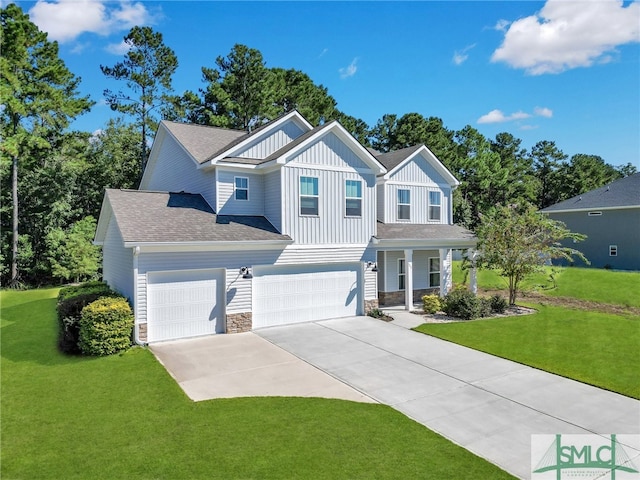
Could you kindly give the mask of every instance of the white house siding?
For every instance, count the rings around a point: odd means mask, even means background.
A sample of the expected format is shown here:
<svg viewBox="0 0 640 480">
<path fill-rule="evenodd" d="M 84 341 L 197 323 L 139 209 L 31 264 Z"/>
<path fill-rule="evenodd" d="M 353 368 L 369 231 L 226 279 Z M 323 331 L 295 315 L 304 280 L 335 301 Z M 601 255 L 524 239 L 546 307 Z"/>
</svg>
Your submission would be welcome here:
<svg viewBox="0 0 640 480">
<path fill-rule="evenodd" d="M 447 181 L 442 176 L 422 155 L 417 155 L 409 162 L 396 171 L 389 179 L 391 181 L 422 184 L 435 186 L 440 185 L 446 185 Z"/>
<path fill-rule="evenodd" d="M 429 186 L 423 186 L 414 184 L 400 183 L 396 183 L 395 180 L 388 180 L 384 186 L 387 201 L 385 204 L 385 223 L 437 224 L 445 224 L 450 223 L 449 206 L 451 188 L 442 188 L 435 185 Z M 410 220 L 398 220 L 397 207 L 398 189 L 406 189 L 410 190 L 410 199 L 411 205 Z M 428 217 L 428 209 L 429 191 L 441 191 L 441 213 L 439 221 L 431 221 Z"/>
<path fill-rule="evenodd" d="M 373 174 L 364 175 L 354 171 L 349 171 L 303 168 L 287 165 L 282 168 L 283 203 L 286 207 L 283 220 L 282 233 L 290 235 L 298 244 L 363 244 L 368 242 L 375 232 L 375 178 Z M 319 216 L 300 216 L 299 187 L 299 179 L 302 176 L 318 177 Z M 362 217 L 345 217 L 345 183 L 346 179 L 363 180 Z"/>
<path fill-rule="evenodd" d="M 235 155 L 244 158 L 254 158 L 263 159 L 267 157 L 304 133 L 302 129 L 292 121 L 289 121 L 276 130 L 272 131 L 270 135 L 261 139 L 255 143 L 250 145 Z"/>
<path fill-rule="evenodd" d="M 404 251 L 386 251 L 378 253 L 378 267 L 384 278 L 379 278 L 379 283 L 380 291 L 393 292 L 399 290 L 398 275 L 398 260 L 404 258 Z M 413 250 L 413 290 L 432 288 L 428 283 L 428 258 L 439 258 L 440 254 L 439 250 Z M 382 263 L 384 268 L 380 268 Z"/>
<path fill-rule="evenodd" d="M 358 246 L 339 246 L 328 248 L 297 248 L 293 245 L 281 250 L 271 250 L 199 252 L 141 252 L 138 258 L 138 323 L 146 323 L 147 273 L 157 271 L 195 270 L 221 268 L 226 268 L 225 290 L 226 294 L 226 314 L 249 312 L 252 308 L 252 280 L 243 278 L 239 269 L 244 266 L 252 267 L 266 265 L 290 265 L 364 262 L 365 274 L 364 299 L 368 300 L 377 298 L 376 275 L 365 267 L 366 262 L 375 260 L 375 250 L 364 245 Z"/>
<path fill-rule="evenodd" d="M 371 168 L 363 161 L 341 140 L 333 133 L 330 132 L 322 137 L 303 151 L 292 160 L 299 164 L 312 165 L 321 165 L 327 167 L 353 169 L 367 169 Z"/>
<path fill-rule="evenodd" d="M 217 213 L 223 215 L 249 215 L 264 216 L 264 179 L 262 175 L 240 170 L 240 171 L 223 170 L 218 167 L 218 209 Z M 236 200 L 234 194 L 234 187 L 235 177 L 245 177 L 249 179 L 249 200 Z"/>
<path fill-rule="evenodd" d="M 145 174 L 139 190 L 145 190 L 196 193 L 200 193 L 211 206 L 215 206 L 215 176 L 213 170 L 198 170 L 195 161 L 188 156 L 180 145 L 172 137 L 166 135 L 158 156 L 154 161 L 153 168 L 149 171 L 149 175 Z"/>
<path fill-rule="evenodd" d="M 272 172 L 265 174 L 263 179 L 264 185 L 264 216 L 273 224 L 276 229 L 281 232 L 282 227 L 281 178 L 281 170 L 279 169 Z"/>
<path fill-rule="evenodd" d="M 131 303 L 134 297 L 133 264 L 133 249 L 123 247 L 123 241 L 116 223 L 113 217 L 112 217 L 107 228 L 106 236 L 103 245 L 103 278 L 110 287 L 127 297 Z"/>
<path fill-rule="evenodd" d="M 377 206 L 376 210 L 377 214 L 377 220 L 385 223 L 387 222 L 386 217 L 385 205 L 386 195 L 386 189 L 384 183 L 378 183 L 376 186 L 377 202 Z"/>
</svg>

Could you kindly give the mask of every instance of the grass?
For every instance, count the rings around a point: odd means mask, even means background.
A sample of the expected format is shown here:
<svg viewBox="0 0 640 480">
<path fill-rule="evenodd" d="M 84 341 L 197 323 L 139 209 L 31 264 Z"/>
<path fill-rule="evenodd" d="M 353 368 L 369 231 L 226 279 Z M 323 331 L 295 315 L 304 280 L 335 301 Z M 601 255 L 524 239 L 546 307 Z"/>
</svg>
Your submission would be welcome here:
<svg viewBox="0 0 640 480">
<path fill-rule="evenodd" d="M 533 275 L 523 281 L 521 290 L 526 291 L 534 290 L 552 297 L 567 297 L 607 304 L 613 304 L 628 307 L 640 307 L 640 272 L 631 272 L 572 267 L 545 267 L 545 272 Z M 490 270 L 479 270 L 477 275 L 478 281 L 478 286 L 484 289 L 508 289 L 507 279 L 500 276 L 497 272 Z M 460 268 L 462 262 L 454 262 L 453 281 L 458 284 L 464 283 L 465 275 Z M 556 272 L 557 288 L 554 287 L 550 277 L 552 270 Z"/>
<path fill-rule="evenodd" d="M 103 358 L 67 357 L 56 350 L 55 288 L 22 292 L 6 291 L 1 293 L 2 391 L 0 476 L 4 479 L 142 479 L 199 479 L 300 478 L 309 479 L 364 478 L 512 478 L 507 473 L 446 440 L 387 406 L 325 399 L 284 398 L 247 398 L 215 400 L 195 403 L 189 400 L 147 349 L 135 348 L 124 354 Z"/>
<path fill-rule="evenodd" d="M 636 398 L 640 399 L 640 318 L 636 316 L 624 316 L 541 305 L 533 305 L 539 311 L 532 315 L 443 324 L 424 324 L 415 329 L 421 332 L 534 367 Z"/>
</svg>

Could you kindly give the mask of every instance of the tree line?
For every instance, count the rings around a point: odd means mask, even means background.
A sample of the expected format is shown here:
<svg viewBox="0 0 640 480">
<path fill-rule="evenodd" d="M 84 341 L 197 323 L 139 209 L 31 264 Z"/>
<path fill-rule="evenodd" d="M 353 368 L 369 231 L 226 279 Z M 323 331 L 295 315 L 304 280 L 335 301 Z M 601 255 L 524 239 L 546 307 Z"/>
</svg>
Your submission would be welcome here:
<svg viewBox="0 0 640 480">
<path fill-rule="evenodd" d="M 202 66 L 201 85 L 181 93 L 173 92 L 172 77 L 178 67 L 178 58 L 159 33 L 148 27 L 135 27 L 123 38 L 130 48 L 119 63 L 99 66 L 105 77 L 119 81 L 121 91 L 104 90 L 103 95 L 115 115 L 97 134 L 68 130 L 72 120 L 91 109 L 96 102 L 78 92 L 80 78 L 71 73 L 59 56 L 57 42 L 50 42 L 17 5 L 11 4 L 0 10 L 2 55 L 0 59 L 0 94 L 3 106 L 0 110 L 0 185 L 0 279 L 2 285 L 43 284 L 82 280 L 99 275 L 100 251 L 91 244 L 105 188 L 137 188 L 159 119 L 164 119 L 250 131 L 296 108 L 314 127 L 336 119 L 361 143 L 382 153 L 424 143 L 462 183 L 454 195 L 454 222 L 476 230 L 481 215 L 490 212 L 496 205 L 529 204 L 542 208 L 635 172 L 632 163 L 616 168 L 597 155 L 579 154 L 568 158 L 553 141 L 542 140 L 527 151 L 518 138 L 504 131 L 491 140 L 469 125 L 457 131 L 447 128 L 441 118 L 424 116 L 420 113 L 386 114 L 373 126 L 342 111 L 326 87 L 317 84 L 300 70 L 268 67 L 259 50 L 236 44 L 226 56 L 217 56 L 214 66 Z"/>
</svg>

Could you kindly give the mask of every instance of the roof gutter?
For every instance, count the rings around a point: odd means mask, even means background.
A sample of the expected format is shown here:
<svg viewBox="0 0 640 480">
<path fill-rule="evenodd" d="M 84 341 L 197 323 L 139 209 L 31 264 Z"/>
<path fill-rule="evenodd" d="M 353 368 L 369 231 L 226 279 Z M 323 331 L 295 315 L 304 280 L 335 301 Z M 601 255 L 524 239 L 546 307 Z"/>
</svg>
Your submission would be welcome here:
<svg viewBox="0 0 640 480">
<path fill-rule="evenodd" d="M 284 247 L 293 243 L 292 239 L 284 240 L 257 240 L 249 241 L 245 240 L 239 241 L 201 241 L 183 242 L 179 241 L 175 242 L 152 242 L 124 241 L 124 248 L 164 249 L 169 248 L 169 249 L 182 248 L 188 249 L 199 248 L 215 250 L 256 250 L 256 248 L 263 249 L 275 249 Z"/>
<path fill-rule="evenodd" d="M 430 240 L 422 238 L 410 239 L 382 239 L 373 237 L 372 242 L 375 246 L 390 248 L 418 247 L 439 248 L 469 248 L 477 246 L 478 238 L 468 239 L 436 239 Z"/>
</svg>

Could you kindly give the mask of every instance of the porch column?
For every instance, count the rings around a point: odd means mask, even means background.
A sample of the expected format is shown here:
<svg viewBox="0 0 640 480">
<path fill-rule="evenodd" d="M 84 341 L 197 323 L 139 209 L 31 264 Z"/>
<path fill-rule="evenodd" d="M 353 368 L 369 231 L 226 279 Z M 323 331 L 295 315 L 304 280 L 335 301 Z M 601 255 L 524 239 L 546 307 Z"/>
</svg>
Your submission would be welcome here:
<svg viewBox="0 0 640 480">
<path fill-rule="evenodd" d="M 451 249 L 442 248 L 444 249 L 439 249 L 440 263 L 440 296 L 443 297 L 452 289 L 452 270 L 451 253 Z"/>
<path fill-rule="evenodd" d="M 413 308 L 413 267 L 412 258 L 413 250 L 404 250 L 405 264 L 405 309 L 410 312 Z"/>
<path fill-rule="evenodd" d="M 477 294 L 477 278 L 476 261 L 477 251 L 473 249 L 468 249 L 467 256 L 469 260 L 471 265 L 470 269 L 469 284 L 469 290 L 475 294 Z"/>
</svg>

